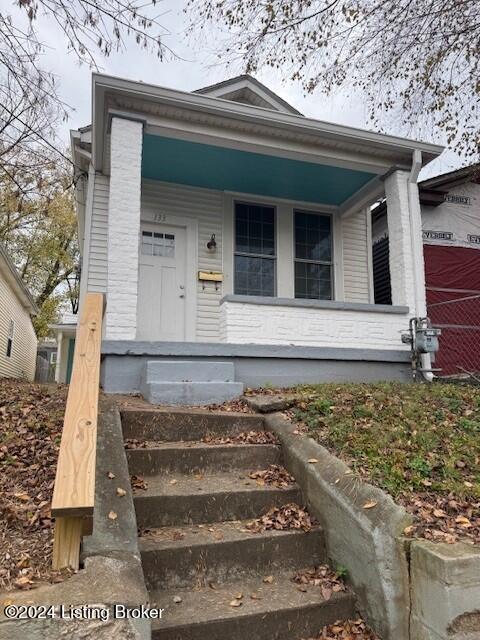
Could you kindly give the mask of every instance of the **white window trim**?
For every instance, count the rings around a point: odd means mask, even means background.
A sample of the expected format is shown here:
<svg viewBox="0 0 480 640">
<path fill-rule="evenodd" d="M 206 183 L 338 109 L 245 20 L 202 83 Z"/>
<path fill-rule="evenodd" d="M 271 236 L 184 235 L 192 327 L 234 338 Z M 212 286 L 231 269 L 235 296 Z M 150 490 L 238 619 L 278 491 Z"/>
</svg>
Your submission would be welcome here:
<svg viewBox="0 0 480 640">
<path fill-rule="evenodd" d="M 224 196 L 223 235 L 223 254 L 224 294 L 234 294 L 235 213 L 235 202 L 240 201 L 255 204 L 264 204 L 275 207 L 276 215 L 276 297 L 295 298 L 294 283 L 294 212 L 297 210 L 324 215 L 331 215 L 332 219 L 331 231 L 332 237 L 332 301 L 343 301 L 344 297 L 343 282 L 343 244 L 341 220 L 336 207 L 326 206 L 319 204 L 292 201 L 279 198 L 272 198 L 225 191 Z M 282 238 L 282 233 L 288 226 L 290 238 Z"/>
</svg>

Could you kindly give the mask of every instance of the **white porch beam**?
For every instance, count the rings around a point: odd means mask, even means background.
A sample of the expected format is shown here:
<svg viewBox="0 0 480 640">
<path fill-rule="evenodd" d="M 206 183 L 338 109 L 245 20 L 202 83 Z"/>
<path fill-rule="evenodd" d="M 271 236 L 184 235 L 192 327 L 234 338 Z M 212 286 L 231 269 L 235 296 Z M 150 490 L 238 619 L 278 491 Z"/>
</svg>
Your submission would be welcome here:
<svg viewBox="0 0 480 640">
<path fill-rule="evenodd" d="M 384 195 L 385 188 L 383 182 L 379 176 L 376 176 L 361 188 L 343 203 L 339 207 L 339 213 L 341 217 L 345 219 L 364 208 L 371 205 Z"/>
<path fill-rule="evenodd" d="M 123 339 L 132 340 L 136 338 L 137 318 L 138 272 L 141 195 L 141 168 L 143 133 L 143 123 L 114 116 L 111 126 L 111 163 L 108 214 L 108 257 L 107 298 L 105 322 L 105 337 L 109 339 Z"/>
</svg>

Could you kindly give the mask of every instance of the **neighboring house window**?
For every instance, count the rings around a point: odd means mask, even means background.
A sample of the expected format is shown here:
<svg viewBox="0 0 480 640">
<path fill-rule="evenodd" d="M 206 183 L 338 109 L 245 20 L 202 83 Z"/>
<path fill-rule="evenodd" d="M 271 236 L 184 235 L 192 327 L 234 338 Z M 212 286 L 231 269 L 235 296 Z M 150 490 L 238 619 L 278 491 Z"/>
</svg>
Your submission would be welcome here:
<svg viewBox="0 0 480 640">
<path fill-rule="evenodd" d="M 235 203 L 235 239 L 234 272 L 234 294 L 266 296 L 275 296 L 276 253 L 275 232 L 275 208 L 271 206 L 243 203 Z"/>
<path fill-rule="evenodd" d="M 295 223 L 295 298 L 331 300 L 333 287 L 332 282 L 332 247 L 331 216 L 299 211 L 294 213 Z"/>
<path fill-rule="evenodd" d="M 14 331 L 14 321 L 10 319 L 7 337 L 6 357 L 10 358 L 12 354 L 13 347 Z"/>
<path fill-rule="evenodd" d="M 57 360 L 57 352 L 51 352 L 50 357 L 50 362 L 52 365 L 56 364 Z"/>
</svg>

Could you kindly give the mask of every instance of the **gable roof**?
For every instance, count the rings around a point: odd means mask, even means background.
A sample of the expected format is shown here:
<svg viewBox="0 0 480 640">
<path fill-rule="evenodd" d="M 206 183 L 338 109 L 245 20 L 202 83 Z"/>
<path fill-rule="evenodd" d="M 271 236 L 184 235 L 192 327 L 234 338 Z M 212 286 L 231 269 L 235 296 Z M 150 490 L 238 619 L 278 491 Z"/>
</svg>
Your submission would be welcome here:
<svg viewBox="0 0 480 640">
<path fill-rule="evenodd" d="M 209 86 L 198 89 L 193 93 L 197 93 L 223 99 L 282 112 L 298 115 L 303 115 L 301 113 L 262 83 L 257 80 L 253 77 L 247 74 L 243 74 Z"/>
<path fill-rule="evenodd" d="M 24 284 L 20 277 L 3 244 L 0 241 L 0 273 L 11 287 L 24 308 L 34 315 L 38 313 L 38 309 L 30 293 Z"/>
</svg>

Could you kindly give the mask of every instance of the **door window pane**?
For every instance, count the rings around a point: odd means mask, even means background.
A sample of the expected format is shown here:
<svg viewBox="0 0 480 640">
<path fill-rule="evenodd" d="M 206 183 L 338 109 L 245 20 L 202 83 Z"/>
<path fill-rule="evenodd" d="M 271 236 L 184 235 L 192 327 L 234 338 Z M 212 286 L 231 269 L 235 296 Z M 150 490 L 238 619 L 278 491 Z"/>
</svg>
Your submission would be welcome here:
<svg viewBox="0 0 480 640">
<path fill-rule="evenodd" d="M 235 249 L 234 270 L 235 274 L 234 287 L 235 294 L 248 295 L 275 296 L 275 270 L 276 266 L 275 255 L 276 251 L 275 242 L 275 211 L 273 207 L 246 203 L 235 203 Z"/>
<path fill-rule="evenodd" d="M 175 234 L 166 234 L 158 232 L 142 231 L 141 244 L 141 251 L 142 255 L 167 257 L 174 258 L 175 256 Z"/>
</svg>

